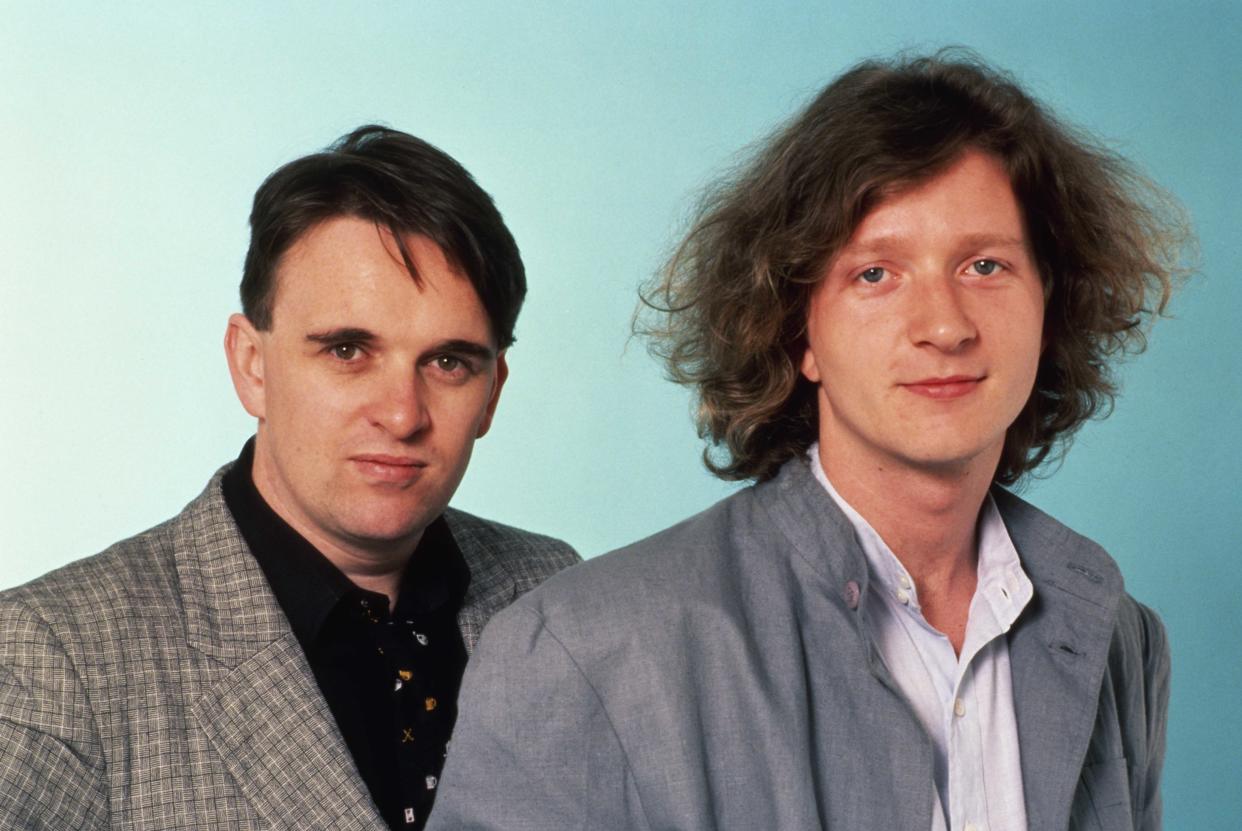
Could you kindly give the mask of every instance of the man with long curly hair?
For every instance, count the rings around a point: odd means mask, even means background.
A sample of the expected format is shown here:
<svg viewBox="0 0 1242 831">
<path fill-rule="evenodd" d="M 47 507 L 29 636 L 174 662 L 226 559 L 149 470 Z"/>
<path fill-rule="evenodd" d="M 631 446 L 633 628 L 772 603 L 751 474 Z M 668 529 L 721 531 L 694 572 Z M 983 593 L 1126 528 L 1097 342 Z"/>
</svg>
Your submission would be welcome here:
<svg viewBox="0 0 1242 831">
<path fill-rule="evenodd" d="M 709 193 L 688 236 L 645 296 L 641 324 L 674 379 L 695 390 L 708 467 L 720 476 L 756 483 L 674 528 L 561 575 L 505 613 L 479 644 L 433 828 L 886 829 L 1158 828 L 1169 675 L 1169 651 L 1159 618 L 1125 593 L 1117 567 L 1104 551 L 1005 490 L 1062 450 L 1077 427 L 1113 402 L 1113 358 L 1142 348 L 1144 326 L 1169 300 L 1187 237 L 1178 207 L 1123 160 L 1057 120 L 1007 76 L 965 53 L 857 65 L 833 82 L 736 175 Z"/>
</svg>

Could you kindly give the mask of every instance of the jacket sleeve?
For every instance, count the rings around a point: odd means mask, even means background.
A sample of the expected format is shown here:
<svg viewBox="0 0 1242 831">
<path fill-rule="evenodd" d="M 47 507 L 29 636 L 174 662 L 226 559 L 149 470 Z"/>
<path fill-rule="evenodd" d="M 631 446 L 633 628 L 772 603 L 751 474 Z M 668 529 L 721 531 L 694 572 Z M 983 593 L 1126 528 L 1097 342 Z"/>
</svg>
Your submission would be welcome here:
<svg viewBox="0 0 1242 831">
<path fill-rule="evenodd" d="M 1147 738 L 1146 766 L 1136 773 L 1139 797 L 1135 809 L 1135 827 L 1141 831 L 1159 831 L 1162 827 L 1162 807 L 1160 783 L 1166 745 L 1166 729 L 1170 689 L 1171 662 L 1169 645 L 1164 625 L 1154 611 L 1140 604 L 1139 608 L 1143 647 L 1144 689 L 1146 693 Z"/>
<path fill-rule="evenodd" d="M 559 831 L 563 829 L 648 829 L 625 755 L 608 715 L 589 678 L 536 611 L 519 603 L 498 614 L 487 626 L 467 669 L 459 702 L 459 716 L 428 831 Z"/>
<path fill-rule="evenodd" d="M 45 620 L 20 601 L 4 597 L 0 602 L 0 829 L 100 829 L 108 827 L 108 797 L 103 754 L 84 686 L 75 665 Z"/>
</svg>

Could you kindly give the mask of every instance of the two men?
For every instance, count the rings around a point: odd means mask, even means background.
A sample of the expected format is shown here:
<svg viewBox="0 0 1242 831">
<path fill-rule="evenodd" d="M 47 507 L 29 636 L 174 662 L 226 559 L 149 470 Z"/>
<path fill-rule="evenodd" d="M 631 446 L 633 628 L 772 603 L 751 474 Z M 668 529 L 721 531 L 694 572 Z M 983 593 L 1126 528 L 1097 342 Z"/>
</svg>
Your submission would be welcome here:
<svg viewBox="0 0 1242 831">
<path fill-rule="evenodd" d="M 832 83 L 737 176 L 708 197 L 697 222 L 648 300 L 661 313 L 651 329 L 673 377 L 697 391 L 700 430 L 719 450 L 706 458 L 713 472 L 757 484 L 661 534 L 561 574 L 494 618 L 475 655 L 432 829 L 885 829 L 1158 828 L 1169 664 L 1165 633 L 1156 615 L 1125 594 L 1116 565 L 1101 549 L 1003 489 L 1029 473 L 1114 395 L 1109 359 L 1141 342 L 1141 324 L 1168 299 L 1180 237 L 1127 164 L 1064 128 L 1011 80 L 976 62 L 945 57 L 859 65 Z"/>
<path fill-rule="evenodd" d="M 275 172 L 256 193 L 242 291 L 243 313 L 230 318 L 224 345 L 237 394 L 258 423 L 256 435 L 177 518 L 0 597 L 0 828 L 421 828 L 435 797 L 466 657 L 490 615 L 577 557 L 567 545 L 446 508 L 468 465 L 473 442 L 488 431 L 507 373 L 505 355 L 527 286 L 518 249 L 490 198 L 455 160 L 414 137 L 378 127 L 362 127 L 321 153 L 297 160 Z"/>
</svg>

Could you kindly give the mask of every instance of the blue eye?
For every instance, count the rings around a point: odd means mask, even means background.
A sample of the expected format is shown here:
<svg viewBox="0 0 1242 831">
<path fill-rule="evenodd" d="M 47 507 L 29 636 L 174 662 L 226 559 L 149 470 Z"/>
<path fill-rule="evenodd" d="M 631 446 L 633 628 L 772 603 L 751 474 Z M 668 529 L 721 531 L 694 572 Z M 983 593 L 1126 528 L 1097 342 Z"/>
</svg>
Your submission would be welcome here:
<svg viewBox="0 0 1242 831">
<path fill-rule="evenodd" d="M 972 267 L 976 273 L 982 276 L 989 276 L 1001 267 L 998 262 L 988 259 L 981 259 L 972 263 Z"/>
<path fill-rule="evenodd" d="M 880 282 L 886 274 L 885 269 L 878 267 L 870 267 L 859 274 L 858 277 L 868 283 L 874 284 Z"/>
</svg>

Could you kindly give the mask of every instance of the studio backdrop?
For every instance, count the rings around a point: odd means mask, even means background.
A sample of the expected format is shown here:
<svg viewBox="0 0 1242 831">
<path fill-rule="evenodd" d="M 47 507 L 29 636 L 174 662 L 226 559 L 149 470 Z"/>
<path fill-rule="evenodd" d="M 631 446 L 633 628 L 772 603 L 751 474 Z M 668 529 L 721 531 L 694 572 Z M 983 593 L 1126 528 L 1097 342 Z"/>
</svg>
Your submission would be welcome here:
<svg viewBox="0 0 1242 831">
<path fill-rule="evenodd" d="M 1120 563 L 1130 591 L 1163 615 L 1171 637 L 1174 676 L 1165 785 L 1167 828 L 1234 830 L 1242 816 L 1242 752 L 1239 489 L 1242 370 L 1238 344 L 1242 211 L 1242 4 L 1232 0 L 994 3 L 899 0 L 817 3 L 441 3 L 439 2 L 5 3 L 0 19 L 0 330 L 5 348 L 0 395 L 0 588 L 17 584 L 168 518 L 197 494 L 214 469 L 234 457 L 254 428 L 231 389 L 221 345 L 227 315 L 236 310 L 251 194 L 268 172 L 363 123 L 382 122 L 425 138 L 458 158 L 493 195 L 522 248 L 531 284 L 494 429 L 480 444 L 455 504 L 498 520 L 562 537 L 590 556 L 647 535 L 707 506 L 732 489 L 704 472 L 686 393 L 669 383 L 629 329 L 639 286 L 668 256 L 700 191 L 846 66 L 868 56 L 962 44 L 1009 71 L 1057 111 L 1135 161 L 1185 204 L 1201 241 L 1197 273 L 1152 332 L 1148 352 L 1125 365 L 1122 394 L 1110 419 L 1083 429 L 1065 461 L 1028 486 L 1023 495 L 1107 548 Z"/>
</svg>

